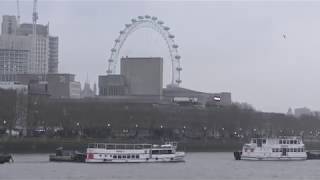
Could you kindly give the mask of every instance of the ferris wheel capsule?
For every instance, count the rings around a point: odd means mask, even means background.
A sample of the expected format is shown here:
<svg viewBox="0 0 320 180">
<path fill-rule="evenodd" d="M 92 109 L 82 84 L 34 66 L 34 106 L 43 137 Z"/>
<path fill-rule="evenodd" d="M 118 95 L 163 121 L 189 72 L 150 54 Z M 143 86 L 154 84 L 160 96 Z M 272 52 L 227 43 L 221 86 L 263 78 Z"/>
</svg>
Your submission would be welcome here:
<svg viewBox="0 0 320 180">
<path fill-rule="evenodd" d="M 111 52 L 116 52 L 116 50 L 117 49 L 113 48 L 112 47 Z"/>
<path fill-rule="evenodd" d="M 172 39 L 176 37 L 175 36 L 171 34 L 170 33 L 168 37 Z"/>
<path fill-rule="evenodd" d="M 107 74 L 111 74 L 113 72 L 109 69 L 105 72 L 107 72 Z"/>
<path fill-rule="evenodd" d="M 181 56 L 180 55 L 176 55 L 175 57 L 177 60 L 181 59 Z"/>
<path fill-rule="evenodd" d="M 181 67 L 177 67 L 176 70 L 178 71 L 182 71 L 182 68 Z"/>
<path fill-rule="evenodd" d="M 125 27 L 128 28 L 132 25 L 130 24 L 125 24 Z"/>
<path fill-rule="evenodd" d="M 135 19 L 131 19 L 132 24 L 133 23 L 137 22 L 137 20 Z"/>
<path fill-rule="evenodd" d="M 120 34 L 124 34 L 126 32 L 122 30 L 121 29 Z"/>
<path fill-rule="evenodd" d="M 142 16 L 138 16 L 138 20 L 139 19 L 141 20 L 145 18 Z"/>
<path fill-rule="evenodd" d="M 115 61 L 113 59 L 109 59 L 108 62 L 111 63 Z"/>
<path fill-rule="evenodd" d="M 178 48 L 178 45 L 177 44 L 173 44 L 172 47 L 174 48 Z"/>
<path fill-rule="evenodd" d="M 147 19 L 148 19 L 152 18 L 148 15 L 145 15 L 146 20 Z"/>
<path fill-rule="evenodd" d="M 169 31 L 170 29 L 170 28 L 166 26 L 165 25 L 164 30 Z"/>
<path fill-rule="evenodd" d="M 118 43 L 120 42 L 120 39 L 116 39 L 115 42 Z"/>
<path fill-rule="evenodd" d="M 179 78 L 177 81 L 176 79 L 176 83 L 180 84 L 182 82 Z"/>
<path fill-rule="evenodd" d="M 151 19 L 154 21 L 158 20 L 157 19 L 157 17 L 153 16 Z"/>
<path fill-rule="evenodd" d="M 159 26 L 160 25 L 163 25 L 165 23 L 162 21 L 158 21 Z"/>
</svg>

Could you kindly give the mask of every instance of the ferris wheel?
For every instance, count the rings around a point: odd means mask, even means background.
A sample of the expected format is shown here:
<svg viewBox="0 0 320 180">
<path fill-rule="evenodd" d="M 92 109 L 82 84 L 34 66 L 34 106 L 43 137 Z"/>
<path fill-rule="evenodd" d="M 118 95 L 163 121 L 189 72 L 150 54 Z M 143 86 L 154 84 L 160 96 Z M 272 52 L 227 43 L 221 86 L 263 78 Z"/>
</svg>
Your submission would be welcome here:
<svg viewBox="0 0 320 180">
<path fill-rule="evenodd" d="M 131 23 L 125 24 L 125 28 L 119 32 L 119 36 L 115 39 L 114 44 L 111 50 L 111 54 L 108 60 L 108 65 L 107 74 L 116 74 L 116 67 L 118 63 L 119 59 L 119 54 L 122 47 L 124 43 L 129 36 L 131 34 L 137 30 L 141 28 L 149 28 L 159 33 L 162 37 L 166 43 L 170 54 L 172 75 L 171 80 L 171 85 L 178 86 L 182 82 L 180 78 L 180 73 L 182 69 L 180 62 L 181 57 L 178 52 L 178 46 L 175 42 L 175 36 L 169 32 L 170 28 L 164 25 L 164 22 L 153 16 L 153 17 L 147 15 L 143 16 L 139 16 L 136 18 L 131 19 Z"/>
</svg>

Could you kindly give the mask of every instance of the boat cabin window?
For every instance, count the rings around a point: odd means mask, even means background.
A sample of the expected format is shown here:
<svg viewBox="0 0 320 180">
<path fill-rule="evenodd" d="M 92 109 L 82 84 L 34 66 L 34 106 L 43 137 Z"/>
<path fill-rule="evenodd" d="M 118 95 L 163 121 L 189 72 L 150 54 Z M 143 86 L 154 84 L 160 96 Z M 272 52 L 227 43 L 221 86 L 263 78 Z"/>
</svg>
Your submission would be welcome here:
<svg viewBox="0 0 320 180">
<path fill-rule="evenodd" d="M 266 139 L 263 139 L 262 142 L 264 144 L 266 144 Z"/>
<path fill-rule="evenodd" d="M 116 149 L 125 149 L 125 145 L 119 144 L 117 144 L 116 147 Z"/>
<path fill-rule="evenodd" d="M 121 159 L 121 155 L 118 155 L 118 159 Z"/>
<path fill-rule="evenodd" d="M 297 144 L 297 140 L 294 140 L 294 144 Z"/>
<path fill-rule="evenodd" d="M 90 144 L 89 143 L 88 148 L 97 148 L 97 144 Z"/>
<path fill-rule="evenodd" d="M 115 145 L 111 144 L 107 144 L 106 148 L 109 149 L 115 149 Z"/>
<path fill-rule="evenodd" d="M 160 150 L 160 154 L 172 154 L 172 150 Z"/>
<path fill-rule="evenodd" d="M 132 144 L 128 144 L 127 146 L 126 144 L 126 149 L 134 149 L 134 145 Z"/>
<path fill-rule="evenodd" d="M 139 159 L 139 155 L 134 156 L 137 158 L 135 159 Z"/>
<path fill-rule="evenodd" d="M 279 144 L 282 144 L 282 140 L 279 140 Z"/>
<path fill-rule="evenodd" d="M 143 149 L 143 145 L 135 145 L 135 149 Z"/>
<path fill-rule="evenodd" d="M 126 157 L 126 155 L 122 155 L 122 158 L 125 159 Z"/>
<path fill-rule="evenodd" d="M 262 147 L 263 140 L 261 139 L 257 139 L 257 145 L 258 147 Z"/>
<path fill-rule="evenodd" d="M 135 157 L 135 155 L 131 155 L 131 158 L 134 159 Z"/>
<path fill-rule="evenodd" d="M 98 144 L 98 148 L 103 149 L 105 149 L 105 144 Z"/>
<path fill-rule="evenodd" d="M 254 143 L 257 143 L 257 140 L 255 139 L 254 138 L 252 142 Z"/>
<path fill-rule="evenodd" d="M 152 148 L 152 145 L 148 144 L 147 144 L 143 146 L 144 149 L 148 149 Z"/>
<path fill-rule="evenodd" d="M 297 152 L 297 148 L 294 148 L 294 152 Z"/>
<path fill-rule="evenodd" d="M 158 150 L 152 150 L 152 154 L 159 154 L 161 152 Z"/>
<path fill-rule="evenodd" d="M 113 159 L 116 159 L 118 157 L 115 155 L 113 155 Z"/>
<path fill-rule="evenodd" d="M 127 159 L 130 159 L 131 156 L 129 155 L 127 155 Z"/>
</svg>

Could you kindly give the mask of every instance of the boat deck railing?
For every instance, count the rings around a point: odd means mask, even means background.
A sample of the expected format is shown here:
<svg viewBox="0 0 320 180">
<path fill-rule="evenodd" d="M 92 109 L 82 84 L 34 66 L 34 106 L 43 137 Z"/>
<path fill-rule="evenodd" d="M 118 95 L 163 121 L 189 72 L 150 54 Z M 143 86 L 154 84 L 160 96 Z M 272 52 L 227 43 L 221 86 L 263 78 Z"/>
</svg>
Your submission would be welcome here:
<svg viewBox="0 0 320 180">
<path fill-rule="evenodd" d="M 90 143 L 89 145 L 88 143 L 88 148 L 92 148 L 105 149 L 138 149 L 136 150 L 141 149 L 150 149 L 154 146 L 151 144 L 121 144 L 105 143 Z"/>
<path fill-rule="evenodd" d="M 128 149 L 132 150 L 147 149 L 173 149 L 171 148 L 175 149 L 176 147 L 176 143 L 175 145 L 169 144 L 160 145 L 148 144 L 124 144 L 106 143 L 90 143 L 89 145 L 88 143 L 88 148 L 105 149 L 114 150 L 121 149 L 123 150 Z"/>
</svg>

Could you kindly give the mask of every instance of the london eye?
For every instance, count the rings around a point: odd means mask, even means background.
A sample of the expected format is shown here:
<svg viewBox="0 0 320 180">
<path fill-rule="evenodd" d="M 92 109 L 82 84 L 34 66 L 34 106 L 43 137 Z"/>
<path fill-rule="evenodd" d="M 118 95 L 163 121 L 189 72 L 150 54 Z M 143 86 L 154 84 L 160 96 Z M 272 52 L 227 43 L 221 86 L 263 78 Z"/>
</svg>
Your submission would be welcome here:
<svg viewBox="0 0 320 180">
<path fill-rule="evenodd" d="M 166 43 L 170 54 L 171 64 L 171 71 L 172 69 L 171 78 L 171 85 L 178 86 L 182 82 L 180 76 L 180 72 L 183 70 L 180 63 L 181 57 L 178 52 L 178 46 L 175 42 L 175 36 L 170 33 L 170 27 L 166 26 L 163 21 L 159 20 L 158 18 L 153 16 L 146 15 L 144 16 L 139 16 L 136 18 L 131 19 L 131 22 L 125 25 L 124 29 L 119 32 L 119 36 L 115 39 L 113 47 L 111 48 L 111 52 L 110 56 L 108 60 L 108 65 L 107 74 L 116 74 L 116 67 L 118 63 L 119 59 L 119 54 L 122 47 L 127 38 L 133 33 L 139 29 L 144 28 L 148 28 L 153 30 L 160 34 Z"/>
</svg>

